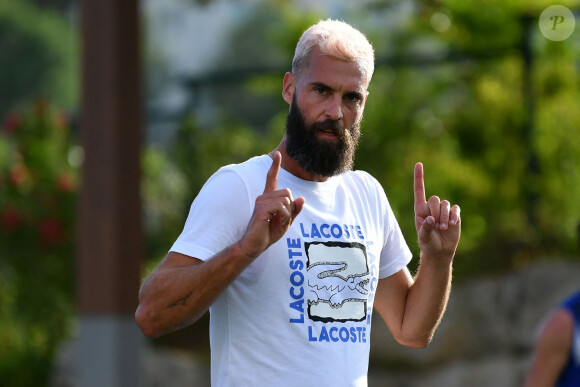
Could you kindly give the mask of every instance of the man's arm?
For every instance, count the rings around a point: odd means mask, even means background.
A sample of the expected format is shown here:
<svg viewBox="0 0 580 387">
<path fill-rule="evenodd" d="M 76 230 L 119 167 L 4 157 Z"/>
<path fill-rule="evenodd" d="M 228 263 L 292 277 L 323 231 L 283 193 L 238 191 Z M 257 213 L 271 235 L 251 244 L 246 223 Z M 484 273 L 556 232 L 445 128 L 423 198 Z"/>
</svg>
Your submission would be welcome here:
<svg viewBox="0 0 580 387">
<path fill-rule="evenodd" d="M 403 269 L 391 276 L 380 280 L 377 290 L 375 302 L 375 307 L 387 325 L 393 336 L 401 345 L 417 348 L 424 348 L 430 343 L 437 327 L 445 311 L 451 288 L 451 268 L 447 270 L 435 266 L 427 268 L 428 264 L 422 263 L 416 276 L 412 278 L 407 268 Z"/>
<path fill-rule="evenodd" d="M 272 244 L 283 236 L 303 207 L 304 198 L 293 199 L 291 193 L 288 189 L 277 190 L 277 179 L 282 156 L 277 152 L 267 176 L 264 193 L 256 199 L 255 207 L 244 236 L 238 241 L 213 257 L 205 261 L 171 251 L 143 283 L 139 297 L 139 304 L 135 316 L 138 324 L 146 336 L 155 337 L 182 328 L 192 323 L 202 316 L 228 285 L 233 282 L 248 265 Z"/>
<path fill-rule="evenodd" d="M 380 280 L 376 294 L 375 307 L 398 342 L 407 346 L 421 348 L 429 344 L 446 308 L 451 287 L 452 263 L 459 240 L 461 231 L 459 206 L 455 205 L 450 208 L 450 203 L 435 196 L 426 201 L 424 185 L 422 164 L 418 163 L 415 167 L 414 189 L 415 205 L 415 221 L 421 255 L 419 269 L 414 279 L 406 268 L 389 277 Z"/>
<path fill-rule="evenodd" d="M 573 335 L 573 319 L 570 313 L 564 309 L 559 309 L 551 315 L 541 330 L 540 335 L 535 347 L 532 365 L 528 374 L 525 387 L 541 387 L 554 386 L 556 383 L 568 360 L 569 354 L 571 348 Z"/>
<path fill-rule="evenodd" d="M 159 265 L 143 283 L 139 296 L 139 305 L 135 314 L 136 320 L 145 335 L 149 337 L 156 337 L 182 328 L 194 322 L 204 314 L 219 295 L 254 259 L 245 254 L 239 246 L 235 244 L 205 262 L 176 252 L 170 252 Z"/>
</svg>

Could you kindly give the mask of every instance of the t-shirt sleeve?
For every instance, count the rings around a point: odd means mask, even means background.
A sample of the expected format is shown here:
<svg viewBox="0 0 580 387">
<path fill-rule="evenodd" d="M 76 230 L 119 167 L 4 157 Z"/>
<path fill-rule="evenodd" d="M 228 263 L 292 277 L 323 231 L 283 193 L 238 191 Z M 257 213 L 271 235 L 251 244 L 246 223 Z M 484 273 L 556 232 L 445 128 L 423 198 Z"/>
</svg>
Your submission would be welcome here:
<svg viewBox="0 0 580 387">
<path fill-rule="evenodd" d="M 208 180 L 193 202 L 183 230 L 169 251 L 176 252 L 203 260 L 207 260 L 218 253 L 239 240 L 245 231 L 251 215 L 252 207 L 246 187 L 241 177 L 236 173 L 226 168 L 222 168 Z"/>
<path fill-rule="evenodd" d="M 381 187 L 380 194 L 383 209 L 384 231 L 384 244 L 381 253 L 379 275 L 380 279 L 388 277 L 394 274 L 408 265 L 412 258 L 412 254 L 406 242 L 396 218 L 384 192 Z"/>
</svg>

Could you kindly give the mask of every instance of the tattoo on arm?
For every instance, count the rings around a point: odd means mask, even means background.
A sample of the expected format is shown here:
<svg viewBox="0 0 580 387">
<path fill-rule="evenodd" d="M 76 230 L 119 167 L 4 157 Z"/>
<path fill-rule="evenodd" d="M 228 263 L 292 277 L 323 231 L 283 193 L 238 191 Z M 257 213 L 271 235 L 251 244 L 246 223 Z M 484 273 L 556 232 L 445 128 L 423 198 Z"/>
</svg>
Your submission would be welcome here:
<svg viewBox="0 0 580 387">
<path fill-rule="evenodd" d="M 184 306 L 193 293 L 194 292 L 189 292 L 188 294 L 172 303 L 168 305 L 167 304 L 167 308 L 172 308 L 178 306 Z"/>
</svg>

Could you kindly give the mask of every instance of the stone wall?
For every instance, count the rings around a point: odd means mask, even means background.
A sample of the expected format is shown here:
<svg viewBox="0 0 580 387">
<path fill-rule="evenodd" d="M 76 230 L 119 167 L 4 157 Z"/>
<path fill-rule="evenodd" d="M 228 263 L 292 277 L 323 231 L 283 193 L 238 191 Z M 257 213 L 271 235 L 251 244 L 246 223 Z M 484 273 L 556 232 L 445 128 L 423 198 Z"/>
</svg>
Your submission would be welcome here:
<svg viewBox="0 0 580 387">
<path fill-rule="evenodd" d="M 474 279 L 454 285 L 446 314 L 430 346 L 420 350 L 403 347 L 395 342 L 379 316 L 374 317 L 372 333 L 370 377 L 369 386 L 447 386 L 481 386 L 508 387 L 521 385 L 531 361 L 531 353 L 540 323 L 546 314 L 556 306 L 569 294 L 580 289 L 580 265 L 568 262 L 553 261 L 534 263 L 516 272 L 501 276 Z"/>
</svg>

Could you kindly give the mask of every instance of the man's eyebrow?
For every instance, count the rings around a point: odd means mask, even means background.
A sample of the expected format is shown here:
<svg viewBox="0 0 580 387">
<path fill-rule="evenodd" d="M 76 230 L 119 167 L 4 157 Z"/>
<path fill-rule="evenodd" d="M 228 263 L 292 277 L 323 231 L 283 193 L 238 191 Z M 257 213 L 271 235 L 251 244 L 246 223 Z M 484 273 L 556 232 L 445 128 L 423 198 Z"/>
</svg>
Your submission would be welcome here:
<svg viewBox="0 0 580 387">
<path fill-rule="evenodd" d="M 363 100 L 363 93 L 358 91 L 352 91 L 345 94 L 355 97 L 360 100 Z"/>
<path fill-rule="evenodd" d="M 322 88 L 330 91 L 334 91 L 335 90 L 331 87 L 321 82 L 312 82 L 311 85 L 314 88 Z"/>
<path fill-rule="evenodd" d="M 309 84 L 314 88 L 322 88 L 331 91 L 335 91 L 335 89 L 326 84 L 325 84 L 321 82 L 313 82 Z M 345 93 L 346 94 L 350 94 L 362 99 L 364 95 L 364 91 L 362 90 L 353 90 Z"/>
</svg>

